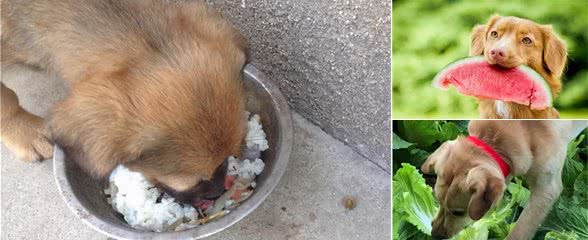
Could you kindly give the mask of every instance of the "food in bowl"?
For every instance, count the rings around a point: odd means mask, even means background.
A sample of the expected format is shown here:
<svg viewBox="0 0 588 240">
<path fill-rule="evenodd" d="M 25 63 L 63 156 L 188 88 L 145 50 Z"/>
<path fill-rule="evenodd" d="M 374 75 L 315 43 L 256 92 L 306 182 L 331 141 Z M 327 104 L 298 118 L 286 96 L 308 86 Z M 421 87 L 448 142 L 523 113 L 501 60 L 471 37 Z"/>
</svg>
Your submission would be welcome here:
<svg viewBox="0 0 588 240">
<path fill-rule="evenodd" d="M 225 193 L 215 200 L 203 200 L 196 205 L 177 203 L 174 198 L 162 192 L 152 184 L 140 173 L 131 171 L 121 164 L 109 175 L 109 186 L 103 191 L 107 196 L 108 203 L 112 205 L 113 209 L 123 215 L 125 221 L 133 228 L 142 230 L 159 232 L 172 231 L 179 231 L 196 227 L 226 215 L 252 194 L 256 186 L 255 178 L 262 172 L 265 166 L 263 160 L 259 158 L 260 152 L 267 150 L 269 147 L 266 135 L 261 124 L 259 115 L 247 113 L 248 121 L 248 130 L 245 141 L 247 146 L 244 152 L 243 161 L 232 156 L 227 159 L 228 163 L 227 175 L 225 179 Z"/>
</svg>

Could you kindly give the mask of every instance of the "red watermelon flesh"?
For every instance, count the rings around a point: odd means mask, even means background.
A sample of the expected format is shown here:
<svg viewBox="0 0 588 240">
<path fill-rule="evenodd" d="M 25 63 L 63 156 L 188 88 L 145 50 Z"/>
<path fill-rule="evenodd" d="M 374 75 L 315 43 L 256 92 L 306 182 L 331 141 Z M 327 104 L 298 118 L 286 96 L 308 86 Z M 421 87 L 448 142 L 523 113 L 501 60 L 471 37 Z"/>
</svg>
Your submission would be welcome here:
<svg viewBox="0 0 588 240">
<path fill-rule="evenodd" d="M 552 106 L 552 97 L 550 89 L 546 81 L 535 71 L 529 67 L 524 65 L 508 69 L 489 64 L 482 55 L 459 60 L 449 65 L 436 75 L 433 81 L 433 85 L 442 89 L 448 89 L 451 84 L 462 94 L 476 97 L 494 99 L 526 105 L 535 110 L 541 110 Z"/>
</svg>

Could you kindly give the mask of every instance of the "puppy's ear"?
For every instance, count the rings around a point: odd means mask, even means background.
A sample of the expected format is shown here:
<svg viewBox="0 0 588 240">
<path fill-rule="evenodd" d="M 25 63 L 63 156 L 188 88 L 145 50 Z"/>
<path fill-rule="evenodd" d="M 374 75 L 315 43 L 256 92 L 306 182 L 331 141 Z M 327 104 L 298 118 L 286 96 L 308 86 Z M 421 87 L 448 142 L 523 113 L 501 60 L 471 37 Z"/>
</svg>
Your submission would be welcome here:
<svg viewBox="0 0 588 240">
<path fill-rule="evenodd" d="M 152 145 L 157 135 L 151 133 L 141 134 L 141 129 L 128 120 L 134 118 L 123 111 L 116 98 L 115 89 L 105 89 L 100 85 L 93 85 L 84 81 L 74 86 L 69 96 L 54 108 L 49 119 L 49 124 L 53 141 L 63 149 L 68 161 L 74 161 L 86 172 L 97 178 L 106 177 L 117 165 L 132 161 L 139 157 L 144 150 Z"/>
<path fill-rule="evenodd" d="M 557 78 L 561 77 L 566 64 L 567 56 L 567 48 L 565 42 L 558 37 L 554 32 L 552 26 L 548 25 L 544 25 L 541 29 L 543 36 L 544 40 L 543 57 L 543 67 L 550 73 Z"/>
<path fill-rule="evenodd" d="M 52 129 L 54 140 L 63 150 L 65 155 L 69 161 L 75 161 L 84 171 L 97 178 L 102 178 L 107 176 L 117 165 L 130 163 L 141 159 L 143 156 L 152 154 L 159 149 L 162 138 L 149 132 L 143 132 L 135 134 L 128 132 L 129 136 L 119 135 L 113 132 L 121 130 L 110 128 L 111 132 L 105 131 L 96 131 L 83 127 L 76 128 L 69 130 L 67 126 L 63 126 L 58 124 L 53 124 Z"/>
<path fill-rule="evenodd" d="M 421 171 L 426 174 L 429 174 L 433 172 L 436 164 L 446 158 L 449 154 L 450 150 L 453 145 L 455 141 L 448 141 L 444 143 L 436 150 L 436 151 L 432 153 L 422 165 L 421 167 Z"/>
<path fill-rule="evenodd" d="M 470 56 L 474 56 L 483 55 L 484 53 L 485 43 L 487 32 L 497 20 L 501 18 L 501 16 L 497 15 L 493 15 L 490 19 L 486 25 L 476 25 L 472 30 L 470 48 L 469 54 Z"/>
<path fill-rule="evenodd" d="M 469 189 L 472 194 L 469 204 L 468 211 L 470 218 L 474 220 L 478 220 L 483 217 L 486 212 L 496 203 L 500 200 L 504 192 L 506 186 L 504 182 L 504 179 L 499 177 L 494 174 L 491 174 L 489 170 L 480 166 L 471 169 L 468 173 L 468 176 L 466 180 Z"/>
<path fill-rule="evenodd" d="M 469 55 L 474 56 L 483 55 L 485 44 L 486 26 L 484 25 L 477 25 L 472 29 L 471 40 Z"/>
</svg>

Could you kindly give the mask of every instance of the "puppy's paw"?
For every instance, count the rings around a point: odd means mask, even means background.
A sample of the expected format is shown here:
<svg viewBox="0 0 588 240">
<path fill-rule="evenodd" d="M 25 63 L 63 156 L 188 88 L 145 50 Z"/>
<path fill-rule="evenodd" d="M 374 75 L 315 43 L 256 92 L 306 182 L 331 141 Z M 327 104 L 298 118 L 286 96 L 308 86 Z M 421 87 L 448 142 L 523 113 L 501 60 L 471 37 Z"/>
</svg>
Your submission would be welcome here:
<svg viewBox="0 0 588 240">
<path fill-rule="evenodd" d="M 2 139 L 8 148 L 20 159 L 27 162 L 39 161 L 50 158 L 53 153 L 53 144 L 50 139 L 50 134 L 42 118 L 36 116 L 29 113 L 23 113 L 3 124 L 10 127 L 10 129 L 3 128 Z"/>
</svg>

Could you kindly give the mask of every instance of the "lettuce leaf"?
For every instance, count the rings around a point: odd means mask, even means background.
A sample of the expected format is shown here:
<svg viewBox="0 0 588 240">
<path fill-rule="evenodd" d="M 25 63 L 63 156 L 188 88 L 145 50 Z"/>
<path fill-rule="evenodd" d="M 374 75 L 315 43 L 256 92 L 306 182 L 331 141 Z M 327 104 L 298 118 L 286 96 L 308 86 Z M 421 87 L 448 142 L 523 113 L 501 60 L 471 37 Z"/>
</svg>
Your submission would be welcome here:
<svg viewBox="0 0 588 240">
<path fill-rule="evenodd" d="M 416 240 L 414 239 L 423 240 L 428 240 L 432 239 L 432 237 L 420 231 L 413 225 L 405 221 L 400 221 L 399 224 L 398 236 L 393 239 L 402 240 Z"/>
<path fill-rule="evenodd" d="M 577 177 L 581 173 L 584 168 L 584 164 L 578 160 L 578 152 L 579 148 L 578 147 L 582 141 L 585 135 L 582 135 L 575 140 L 569 143 L 567 150 L 566 158 L 562 172 L 562 182 L 565 188 L 572 190 Z"/>
<path fill-rule="evenodd" d="M 403 149 L 408 148 L 415 144 L 406 141 L 394 133 L 393 134 L 393 142 L 392 147 L 393 145 L 393 150 L 399 149 Z"/>
<path fill-rule="evenodd" d="M 393 197 L 394 211 L 393 216 L 395 217 L 394 221 L 398 221 L 399 218 L 415 226 L 420 231 L 429 235 L 431 235 L 432 225 L 431 227 L 432 221 L 438 209 L 436 201 L 433 194 L 432 188 L 426 184 L 424 179 L 415 167 L 407 163 L 403 163 L 401 168 L 396 173 L 393 178 Z M 397 233 L 400 227 L 400 222 L 394 224 L 394 232 Z"/>
<path fill-rule="evenodd" d="M 526 204 L 530 195 L 529 190 L 522 186 L 522 181 L 519 179 L 515 179 L 515 182 L 508 183 L 507 190 L 511 195 L 504 196 L 497 206 L 488 211 L 484 217 L 467 227 L 451 239 L 454 240 L 486 240 L 491 235 L 501 239 L 507 238 L 506 237 L 515 225 L 507 221 L 512 215 L 512 209 L 519 206 L 524 207 Z"/>
<path fill-rule="evenodd" d="M 574 202 L 579 204 L 581 206 L 588 207 L 588 169 L 585 169 L 582 174 L 578 176 L 574 185 L 574 190 L 573 188 L 574 193 L 572 197 Z"/>
<path fill-rule="evenodd" d="M 576 205 L 573 201 L 565 198 L 560 198 L 555 204 L 541 226 L 541 229 L 551 231 L 572 233 L 577 235 L 579 239 L 588 239 L 588 208 Z"/>
<path fill-rule="evenodd" d="M 459 126 L 452 122 L 419 120 L 411 120 L 409 121 L 399 121 L 398 127 L 400 136 L 407 141 L 412 143 L 416 143 L 418 148 L 426 148 L 437 142 L 442 142 L 455 139 L 458 135 L 462 133 Z"/>
<path fill-rule="evenodd" d="M 551 231 L 550 233 L 549 231 L 545 237 L 545 240 L 578 240 L 578 235 L 572 232 L 567 232 Z"/>
</svg>

